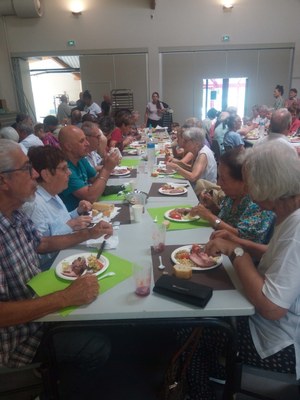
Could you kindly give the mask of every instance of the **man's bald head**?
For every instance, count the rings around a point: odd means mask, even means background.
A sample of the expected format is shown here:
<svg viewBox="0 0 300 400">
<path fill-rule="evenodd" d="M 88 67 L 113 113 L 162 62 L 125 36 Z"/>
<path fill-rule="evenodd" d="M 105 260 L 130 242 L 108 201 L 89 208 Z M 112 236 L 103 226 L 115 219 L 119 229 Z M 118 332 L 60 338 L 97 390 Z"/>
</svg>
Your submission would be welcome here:
<svg viewBox="0 0 300 400">
<path fill-rule="evenodd" d="M 78 160 L 87 155 L 89 150 L 89 144 L 83 131 L 79 128 L 73 125 L 69 125 L 62 128 L 59 133 L 59 142 L 62 149 L 66 156 L 70 160 Z"/>
<path fill-rule="evenodd" d="M 285 108 L 281 108 L 274 111 L 271 117 L 270 124 L 270 130 L 272 133 L 285 134 L 289 131 L 290 126 L 291 122 L 291 115 L 289 111 Z"/>
</svg>

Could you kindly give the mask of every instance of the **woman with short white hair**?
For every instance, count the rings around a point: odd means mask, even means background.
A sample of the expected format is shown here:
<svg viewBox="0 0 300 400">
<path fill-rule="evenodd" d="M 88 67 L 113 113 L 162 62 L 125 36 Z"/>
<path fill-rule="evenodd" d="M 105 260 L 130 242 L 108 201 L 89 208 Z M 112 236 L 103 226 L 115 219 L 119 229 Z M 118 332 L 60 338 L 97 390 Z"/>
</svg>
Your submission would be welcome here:
<svg viewBox="0 0 300 400">
<path fill-rule="evenodd" d="M 239 345 L 239 354 L 243 363 L 281 372 L 296 373 L 298 380 L 300 376 L 300 233 L 300 160 L 295 150 L 277 141 L 271 141 L 259 146 L 255 147 L 249 153 L 244 164 L 244 174 L 248 187 L 249 192 L 254 201 L 263 208 L 275 212 L 277 218 L 275 229 L 267 250 L 256 268 L 252 261 L 251 256 L 235 243 L 222 239 L 214 239 L 207 244 L 206 250 L 211 256 L 222 253 L 229 256 L 242 284 L 247 297 L 255 307 L 256 312 L 252 317 L 242 319 L 238 325 Z"/>
<path fill-rule="evenodd" d="M 203 129 L 195 127 L 183 129 L 182 136 L 182 146 L 184 149 L 185 153 L 191 152 L 194 156 L 194 161 L 192 166 L 191 171 L 186 170 L 184 167 L 172 161 L 167 163 L 167 164 L 185 178 L 187 179 L 194 185 L 198 179 L 204 179 L 213 183 L 216 183 L 217 177 L 217 165 L 213 153 L 207 145 L 205 145 L 205 133 Z"/>
<path fill-rule="evenodd" d="M 273 211 L 277 218 L 273 235 L 266 251 L 256 268 L 249 253 L 235 242 L 221 238 L 212 239 L 206 246 L 206 252 L 212 256 L 224 254 L 230 258 L 234 268 L 242 284 L 244 293 L 255 308 L 255 314 L 249 317 L 237 317 L 237 333 L 239 358 L 243 364 L 251 365 L 264 369 L 287 373 L 296 373 L 296 378 L 300 379 L 300 237 L 300 160 L 295 150 L 278 141 L 271 141 L 253 148 L 247 155 L 243 168 L 245 180 L 248 186 L 248 190 L 253 200 L 264 209 Z M 188 374 L 190 381 L 190 392 L 196 395 L 190 397 L 197 400 L 205 398 L 214 399 L 208 376 L 215 376 L 213 371 L 209 370 L 208 366 L 216 365 L 218 356 L 224 351 L 227 339 L 219 329 L 204 329 L 196 354 L 193 358 Z M 201 397 L 196 393 L 205 391 L 210 392 L 209 397 Z"/>
</svg>

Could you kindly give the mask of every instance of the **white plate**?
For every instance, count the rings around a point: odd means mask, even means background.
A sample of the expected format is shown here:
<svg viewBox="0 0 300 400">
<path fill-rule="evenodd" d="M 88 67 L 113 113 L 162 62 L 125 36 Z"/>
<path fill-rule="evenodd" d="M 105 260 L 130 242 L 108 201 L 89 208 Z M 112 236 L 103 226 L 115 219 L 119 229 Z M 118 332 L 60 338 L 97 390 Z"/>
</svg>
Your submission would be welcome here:
<svg viewBox="0 0 300 400">
<path fill-rule="evenodd" d="M 159 167 L 155 170 L 161 175 L 173 175 L 177 172 L 174 170 L 168 171 L 168 170 L 161 167 Z"/>
<path fill-rule="evenodd" d="M 166 211 L 164 215 L 165 218 L 171 221 L 180 222 L 191 222 L 200 219 L 200 217 L 198 216 L 193 217 L 189 218 L 177 219 L 171 218 L 169 214 L 176 209 L 171 209 L 167 211 Z M 182 207 L 183 208 L 189 208 L 187 207 Z M 178 207 L 178 208 L 182 208 L 180 207 Z"/>
<path fill-rule="evenodd" d="M 132 147 L 142 147 L 146 145 L 146 143 L 140 143 L 137 141 L 132 142 L 129 146 Z"/>
<path fill-rule="evenodd" d="M 129 155 L 136 155 L 137 154 L 137 150 L 133 149 L 132 150 L 128 150 L 127 153 Z"/>
<path fill-rule="evenodd" d="M 126 166 L 122 167 L 118 167 L 114 168 L 114 169 L 110 175 L 113 176 L 122 176 L 129 175 L 131 173 L 131 169 L 130 171 Z M 126 168 L 126 173 L 125 171 L 123 172 L 118 173 L 118 170 L 125 170 Z"/>
<path fill-rule="evenodd" d="M 73 277 L 67 276 L 62 273 L 63 265 L 64 261 L 70 264 L 76 259 L 79 257 L 83 257 L 87 258 L 91 255 L 96 255 L 96 253 L 86 252 L 84 253 L 75 254 L 64 259 L 56 266 L 56 272 L 57 276 L 63 279 L 68 280 L 76 280 L 77 278 L 78 277 Z M 106 271 L 109 265 L 109 261 L 105 256 L 101 255 L 100 257 L 100 261 L 104 264 L 104 267 L 99 271 L 93 274 L 94 275 L 99 275 Z"/>
<path fill-rule="evenodd" d="M 179 193 L 174 193 L 163 190 L 163 188 L 161 187 L 158 189 L 159 193 L 160 193 L 164 195 L 171 196 L 179 196 L 184 194 L 188 192 L 187 188 L 183 187 L 183 191 Z"/>
<path fill-rule="evenodd" d="M 183 251 L 185 250 L 188 252 L 190 252 L 192 245 L 185 245 L 187 246 L 182 246 L 174 250 L 171 254 L 171 258 L 175 265 L 176 264 L 180 264 L 176 259 L 176 255 L 179 251 Z M 220 257 L 216 257 L 218 260 L 215 265 L 214 265 L 210 267 L 204 268 L 196 266 L 197 265 L 192 266 L 192 269 L 196 271 L 205 271 L 210 270 L 216 268 L 220 265 L 222 264 L 222 255 L 218 256 Z"/>
</svg>

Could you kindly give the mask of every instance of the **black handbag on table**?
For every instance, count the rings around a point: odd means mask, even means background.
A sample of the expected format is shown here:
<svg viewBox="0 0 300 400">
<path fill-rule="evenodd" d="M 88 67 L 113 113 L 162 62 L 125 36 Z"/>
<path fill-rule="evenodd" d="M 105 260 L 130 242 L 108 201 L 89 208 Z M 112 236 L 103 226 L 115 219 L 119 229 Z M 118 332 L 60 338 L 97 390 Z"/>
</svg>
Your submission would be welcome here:
<svg viewBox="0 0 300 400">
<path fill-rule="evenodd" d="M 173 298 L 180 301 L 194 305 L 199 307 L 204 308 L 212 296 L 213 289 L 210 287 L 186 280 L 177 278 L 173 276 L 167 275 L 162 275 L 157 281 L 153 289 L 154 292 Z"/>
</svg>

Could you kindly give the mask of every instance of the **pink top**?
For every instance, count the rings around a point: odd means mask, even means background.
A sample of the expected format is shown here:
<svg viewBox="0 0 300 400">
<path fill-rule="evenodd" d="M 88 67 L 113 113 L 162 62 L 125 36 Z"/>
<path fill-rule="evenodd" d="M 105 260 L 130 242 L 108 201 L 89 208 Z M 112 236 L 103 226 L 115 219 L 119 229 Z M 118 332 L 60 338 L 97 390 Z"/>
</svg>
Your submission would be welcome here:
<svg viewBox="0 0 300 400">
<path fill-rule="evenodd" d="M 49 132 L 41 139 L 45 146 L 46 145 L 51 145 L 49 146 L 60 148 L 59 142 L 57 138 L 50 132 Z"/>
</svg>

